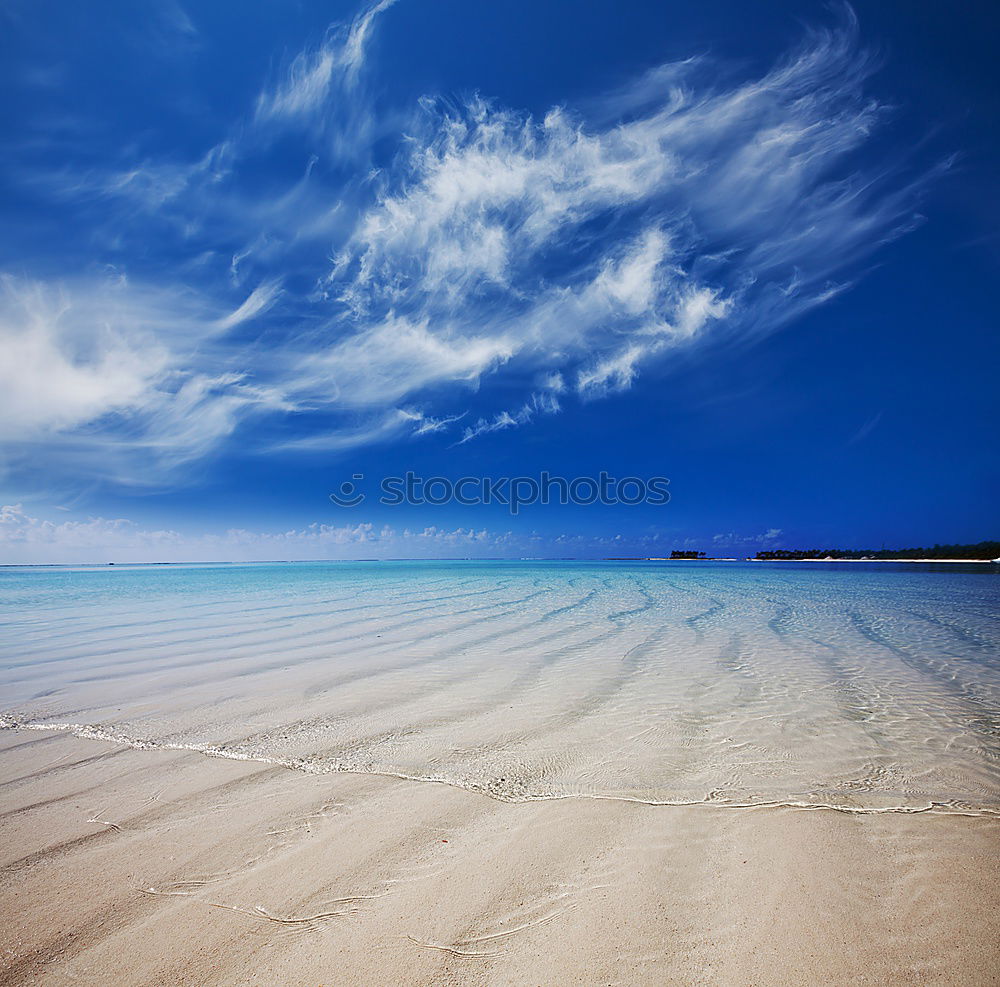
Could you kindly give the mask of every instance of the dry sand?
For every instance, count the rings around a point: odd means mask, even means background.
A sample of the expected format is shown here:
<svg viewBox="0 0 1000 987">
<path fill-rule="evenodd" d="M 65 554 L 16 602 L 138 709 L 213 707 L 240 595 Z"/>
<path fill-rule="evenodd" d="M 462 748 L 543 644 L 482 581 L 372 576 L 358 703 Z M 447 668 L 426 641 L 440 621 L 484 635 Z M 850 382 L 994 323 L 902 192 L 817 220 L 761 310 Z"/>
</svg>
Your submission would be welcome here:
<svg viewBox="0 0 1000 987">
<path fill-rule="evenodd" d="M 0 731 L 0 985 L 18 984 L 674 984 L 997 983 L 1000 966 L 1000 817 L 889 813 L 869 815 L 785 808 L 666 807 L 578 798 L 512 805 L 443 785 L 352 774 L 313 776 L 259 763 L 226 761 L 184 751 L 139 751 L 60 734 Z"/>
</svg>

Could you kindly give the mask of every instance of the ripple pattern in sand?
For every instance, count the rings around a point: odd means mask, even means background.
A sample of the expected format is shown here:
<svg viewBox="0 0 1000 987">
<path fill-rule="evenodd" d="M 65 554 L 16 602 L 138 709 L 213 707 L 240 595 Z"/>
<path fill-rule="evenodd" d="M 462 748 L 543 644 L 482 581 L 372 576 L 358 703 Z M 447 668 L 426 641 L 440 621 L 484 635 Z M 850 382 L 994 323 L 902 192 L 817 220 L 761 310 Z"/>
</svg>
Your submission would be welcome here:
<svg viewBox="0 0 1000 987">
<path fill-rule="evenodd" d="M 0 686 L 5 726 L 54 727 L 139 747 L 189 748 L 220 756 L 276 763 L 312 772 L 368 772 L 449 783 L 509 801 L 582 796 L 674 803 L 830 805 L 849 810 L 950 808 L 967 812 L 1000 810 L 1000 579 L 969 574 L 912 571 L 579 563 L 370 564 L 69 571 L 9 571 L 0 574 L 5 617 L 0 627 Z"/>
</svg>

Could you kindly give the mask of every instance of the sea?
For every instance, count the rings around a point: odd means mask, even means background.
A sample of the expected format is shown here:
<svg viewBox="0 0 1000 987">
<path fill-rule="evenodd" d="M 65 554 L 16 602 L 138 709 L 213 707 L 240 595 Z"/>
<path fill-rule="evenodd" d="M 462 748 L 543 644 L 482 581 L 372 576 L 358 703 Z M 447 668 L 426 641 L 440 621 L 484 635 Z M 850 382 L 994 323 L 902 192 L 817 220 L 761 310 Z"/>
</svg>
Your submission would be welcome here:
<svg viewBox="0 0 1000 987">
<path fill-rule="evenodd" d="M 184 749 L 203 756 L 259 761 L 306 773 L 367 773 L 452 785 L 510 802 L 560 798 L 626 799 L 653 804 L 784 805 L 858 812 L 1000 813 L 1000 565 L 610 561 L 361 561 L 344 562 L 0 568 L 0 729 L 54 731 L 137 749 Z"/>
</svg>

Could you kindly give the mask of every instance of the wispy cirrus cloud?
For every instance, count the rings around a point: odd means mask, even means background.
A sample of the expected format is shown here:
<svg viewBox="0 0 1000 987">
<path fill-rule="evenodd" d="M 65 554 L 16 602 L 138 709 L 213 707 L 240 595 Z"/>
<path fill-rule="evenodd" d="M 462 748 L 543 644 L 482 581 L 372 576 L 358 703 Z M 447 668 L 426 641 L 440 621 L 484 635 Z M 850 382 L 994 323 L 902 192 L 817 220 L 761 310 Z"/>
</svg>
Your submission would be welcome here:
<svg viewBox="0 0 1000 987">
<path fill-rule="evenodd" d="M 264 282 L 256 286 L 242 303 L 234 311 L 216 321 L 217 328 L 224 331 L 235 327 L 259 315 L 273 305 L 280 293 L 280 280 L 275 280 L 270 282 Z"/>
<path fill-rule="evenodd" d="M 838 29 L 820 32 L 763 78 L 724 88 L 710 80 L 713 68 L 706 58 L 664 67 L 600 102 L 595 119 L 558 107 L 540 121 L 477 98 L 460 107 L 424 100 L 424 117 L 372 206 L 365 210 L 330 275 L 330 292 L 360 322 L 391 308 L 452 326 L 487 323 L 510 349 L 509 361 L 552 366 L 568 373 L 588 397 L 631 386 L 644 364 L 716 327 L 730 334 L 769 332 L 838 293 L 838 278 L 854 262 L 910 226 L 918 185 L 889 176 L 895 161 L 866 174 L 850 158 L 880 124 L 886 110 L 862 91 L 873 64 L 859 47 L 852 14 Z"/>
<path fill-rule="evenodd" d="M 40 450 L 70 471 L 114 465 L 115 481 L 148 482 L 223 447 L 248 421 L 296 415 L 297 433 L 283 448 L 337 450 L 416 435 L 463 443 L 632 387 L 669 367 L 671 353 L 769 334 L 846 289 L 874 250 L 913 226 L 920 195 L 934 171 L 910 179 L 892 151 L 866 154 L 889 112 L 865 91 L 873 66 L 847 8 L 835 27 L 810 33 L 800 47 L 758 78 L 738 77 L 706 55 L 653 68 L 613 92 L 536 117 L 478 96 L 461 101 L 414 96 L 411 106 L 377 106 L 364 83 L 374 30 L 395 0 L 381 0 L 301 53 L 214 145 L 190 161 L 140 159 L 128 167 L 47 177 L 61 204 L 103 202 L 93 237 L 117 266 L 147 255 L 154 236 L 165 248 L 129 278 L 8 277 L 0 287 L 0 343 L 9 355 L 0 400 L 9 442 Z M 271 143 L 288 130 L 292 142 L 275 165 Z"/>
<path fill-rule="evenodd" d="M 208 454 L 253 413 L 288 411 L 294 407 L 279 385 L 240 369 L 240 356 L 217 339 L 220 328 L 229 328 L 252 316 L 256 302 L 221 317 L 199 293 L 170 292 L 132 284 L 120 275 L 55 285 L 7 276 L 0 278 L 0 421 L 0 434 L 9 458 L 33 458 L 40 448 L 74 472 L 83 466 L 79 459 L 93 460 L 86 472 L 124 483 L 158 482 L 169 469 Z"/>
<path fill-rule="evenodd" d="M 395 4 L 398 0 L 378 0 L 370 4 L 348 25 L 331 25 L 323 42 L 316 49 L 307 49 L 296 55 L 285 77 L 276 86 L 263 90 L 257 98 L 256 117 L 267 119 L 291 119 L 307 117 L 322 112 L 331 96 L 353 88 L 357 84 L 376 17 Z"/>
<path fill-rule="evenodd" d="M 476 423 L 465 428 L 461 438 L 457 444 L 464 444 L 482 435 L 530 424 L 539 416 L 557 414 L 562 409 L 556 394 L 549 392 L 533 393 L 529 399 L 516 410 L 512 411 L 504 410 L 489 418 L 480 418 Z"/>
</svg>

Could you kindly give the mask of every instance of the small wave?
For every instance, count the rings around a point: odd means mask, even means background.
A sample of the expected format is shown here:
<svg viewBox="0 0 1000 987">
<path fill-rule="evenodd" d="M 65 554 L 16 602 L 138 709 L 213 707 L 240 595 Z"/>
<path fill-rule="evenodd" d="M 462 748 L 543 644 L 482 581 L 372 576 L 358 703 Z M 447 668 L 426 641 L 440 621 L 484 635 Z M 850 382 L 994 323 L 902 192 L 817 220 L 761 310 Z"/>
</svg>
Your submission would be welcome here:
<svg viewBox="0 0 1000 987">
<path fill-rule="evenodd" d="M 271 765 L 312 775 L 353 774 L 389 777 L 407 781 L 440 784 L 489 797 L 497 801 L 516 804 L 573 799 L 582 799 L 633 803 L 656 807 L 707 807 L 725 809 L 769 809 L 826 810 L 854 815 L 903 814 L 941 814 L 970 817 L 999 817 L 1000 809 L 954 802 L 929 800 L 920 804 L 868 805 L 813 800 L 806 798 L 769 798 L 723 799 L 713 789 L 700 799 L 662 799 L 621 794 L 606 794 L 590 792 L 533 792 L 516 779 L 498 778 L 483 784 L 437 774 L 418 774 L 389 768 L 357 767 L 333 760 L 327 761 L 305 758 L 280 758 L 209 744 L 138 738 L 106 725 L 93 724 L 27 721 L 9 714 L 0 714 L 0 730 L 68 733 L 80 739 L 111 743 L 134 750 L 188 751 L 210 757 Z"/>
</svg>

